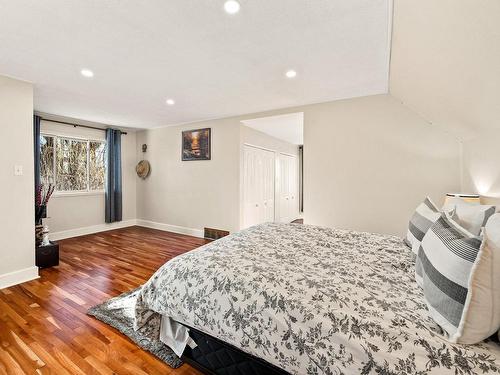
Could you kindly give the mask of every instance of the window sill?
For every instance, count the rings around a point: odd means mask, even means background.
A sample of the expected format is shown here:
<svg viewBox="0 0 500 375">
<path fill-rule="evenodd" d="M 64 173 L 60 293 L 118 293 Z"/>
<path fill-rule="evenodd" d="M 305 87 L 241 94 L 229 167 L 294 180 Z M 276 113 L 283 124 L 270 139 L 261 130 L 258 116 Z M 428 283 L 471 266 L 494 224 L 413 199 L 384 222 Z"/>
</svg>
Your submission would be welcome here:
<svg viewBox="0 0 500 375">
<path fill-rule="evenodd" d="M 70 197 L 89 196 L 93 196 L 104 195 L 105 191 L 103 190 L 101 191 L 84 191 L 64 192 L 54 192 L 53 197 L 55 198 Z"/>
</svg>

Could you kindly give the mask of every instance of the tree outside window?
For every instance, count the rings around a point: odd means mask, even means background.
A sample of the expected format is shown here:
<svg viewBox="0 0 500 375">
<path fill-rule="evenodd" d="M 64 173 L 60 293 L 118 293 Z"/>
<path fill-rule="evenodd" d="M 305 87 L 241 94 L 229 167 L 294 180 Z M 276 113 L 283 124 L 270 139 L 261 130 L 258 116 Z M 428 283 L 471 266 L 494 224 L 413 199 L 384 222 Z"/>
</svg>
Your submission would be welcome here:
<svg viewBox="0 0 500 375">
<path fill-rule="evenodd" d="M 50 183 L 55 184 L 57 192 L 83 192 L 100 191 L 104 190 L 105 180 L 105 157 L 106 143 L 102 141 L 69 138 L 50 135 L 41 135 L 41 152 L 40 163 L 41 183 L 46 185 Z"/>
</svg>

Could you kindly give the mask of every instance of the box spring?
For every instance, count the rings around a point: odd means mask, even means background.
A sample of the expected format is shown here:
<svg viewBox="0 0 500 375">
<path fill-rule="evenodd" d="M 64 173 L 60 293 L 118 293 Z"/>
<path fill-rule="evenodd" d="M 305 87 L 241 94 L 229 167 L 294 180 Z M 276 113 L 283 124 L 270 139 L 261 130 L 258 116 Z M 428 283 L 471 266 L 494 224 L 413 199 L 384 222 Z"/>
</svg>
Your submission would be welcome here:
<svg viewBox="0 0 500 375">
<path fill-rule="evenodd" d="M 192 328 L 188 327 L 190 330 L 190 336 L 198 346 L 193 349 L 186 347 L 182 359 L 205 374 L 216 375 L 284 375 L 289 373 L 261 359 L 244 352 L 233 346 L 211 336 Z"/>
</svg>

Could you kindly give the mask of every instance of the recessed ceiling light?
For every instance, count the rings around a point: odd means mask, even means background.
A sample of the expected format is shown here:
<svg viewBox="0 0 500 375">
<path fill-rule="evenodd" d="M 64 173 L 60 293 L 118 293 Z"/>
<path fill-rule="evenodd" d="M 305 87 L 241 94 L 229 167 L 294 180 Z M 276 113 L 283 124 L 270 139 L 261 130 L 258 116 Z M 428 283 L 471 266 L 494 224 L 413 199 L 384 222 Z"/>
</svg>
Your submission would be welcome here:
<svg viewBox="0 0 500 375">
<path fill-rule="evenodd" d="M 170 106 L 175 104 L 175 101 L 172 99 L 167 99 L 166 102 L 167 105 L 171 105 Z"/>
<path fill-rule="evenodd" d="M 240 4 L 235 0 L 229 0 L 224 3 L 224 10 L 229 14 L 235 14 L 239 12 L 240 8 Z"/>
<path fill-rule="evenodd" d="M 82 69 L 81 71 L 81 75 L 82 75 L 87 78 L 91 78 L 95 75 L 94 74 L 91 70 L 87 69 Z"/>
<path fill-rule="evenodd" d="M 288 70 L 285 74 L 287 78 L 295 78 L 297 76 L 297 72 L 294 70 Z"/>
</svg>

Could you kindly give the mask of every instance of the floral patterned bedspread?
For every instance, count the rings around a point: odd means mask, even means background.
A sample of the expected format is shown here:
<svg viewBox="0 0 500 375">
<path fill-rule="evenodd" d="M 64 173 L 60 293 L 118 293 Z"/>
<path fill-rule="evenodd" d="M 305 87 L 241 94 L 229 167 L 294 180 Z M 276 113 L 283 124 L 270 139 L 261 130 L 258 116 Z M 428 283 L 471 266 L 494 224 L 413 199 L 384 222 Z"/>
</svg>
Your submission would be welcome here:
<svg viewBox="0 0 500 375">
<path fill-rule="evenodd" d="M 422 293 L 415 281 L 412 254 L 399 237 L 340 230 L 297 224 L 263 224 L 234 234 L 172 259 L 159 269 L 143 287 L 136 304 L 136 327 L 143 326 L 156 313 L 168 316 L 179 322 L 207 333 L 294 374 L 480 374 L 500 373 L 500 344 L 491 340 L 472 346 L 450 344 L 439 336 L 439 329 L 428 316 Z"/>
</svg>

